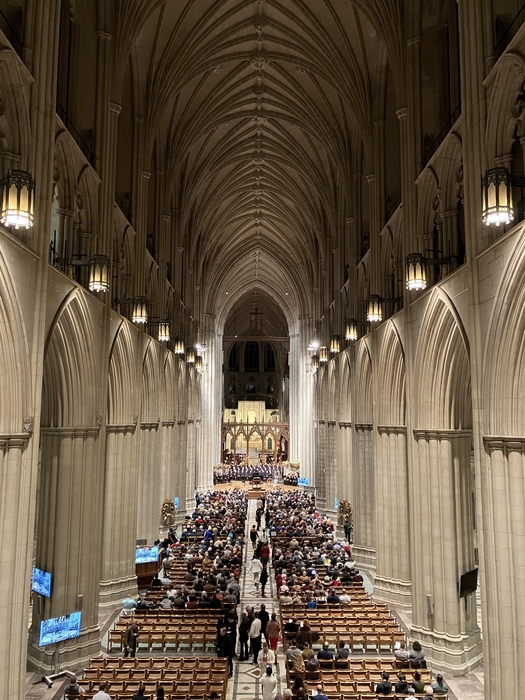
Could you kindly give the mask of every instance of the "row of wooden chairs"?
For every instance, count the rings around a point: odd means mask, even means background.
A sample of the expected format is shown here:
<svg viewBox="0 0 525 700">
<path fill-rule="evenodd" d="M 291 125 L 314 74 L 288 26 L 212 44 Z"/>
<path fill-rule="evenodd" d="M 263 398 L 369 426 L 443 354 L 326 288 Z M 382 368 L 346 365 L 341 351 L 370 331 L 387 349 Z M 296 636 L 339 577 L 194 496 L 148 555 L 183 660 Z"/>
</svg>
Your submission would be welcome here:
<svg viewBox="0 0 525 700">
<path fill-rule="evenodd" d="M 203 693 L 185 693 L 176 691 L 178 692 L 165 692 L 165 700 L 210 700 L 211 691 Z M 93 697 L 98 690 L 98 688 L 85 693 L 81 695 L 69 695 L 67 700 L 92 700 Z M 133 700 L 134 693 L 127 693 L 119 693 L 111 694 L 113 700 Z M 150 693 L 144 695 L 145 700 L 155 700 L 156 696 L 156 693 Z M 218 700 L 223 700 L 225 697 L 225 692 L 222 688 L 220 691 L 216 690 L 218 696 Z"/>
<path fill-rule="evenodd" d="M 223 685 L 224 681 L 188 681 L 170 680 L 165 679 L 154 681 L 147 680 L 135 681 L 105 681 L 107 685 L 107 692 L 113 694 L 129 693 L 133 695 L 138 693 L 139 683 L 144 685 L 146 694 L 155 693 L 158 687 L 162 686 L 165 692 L 202 694 L 210 692 L 214 690 L 219 693 L 223 691 Z M 101 680 L 94 681 L 90 680 L 88 684 L 89 692 L 97 690 Z"/>
<path fill-rule="evenodd" d="M 131 668 L 154 669 L 187 670 L 185 669 L 209 669 L 227 671 L 227 660 L 223 658 L 185 657 L 146 658 L 123 658 L 102 657 L 90 659 L 90 669 L 99 668 Z"/>
<path fill-rule="evenodd" d="M 204 631 L 173 630 L 163 631 L 143 632 L 137 639 L 138 644 L 137 648 L 145 647 L 148 652 L 159 651 L 185 652 L 214 650 L 214 645 L 216 633 L 216 629 L 211 627 Z M 124 631 L 120 630 L 114 630 L 109 632 L 108 645 L 108 650 L 111 651 L 116 647 L 121 651 L 123 648 L 123 643 Z"/>
<path fill-rule="evenodd" d="M 147 669 L 133 668 L 129 669 L 125 668 L 105 668 L 101 669 L 93 668 L 84 670 L 84 678 L 93 682 L 108 681 L 120 681 L 142 680 L 157 681 L 161 683 L 165 680 L 171 683 L 176 680 L 185 681 L 197 681 L 208 680 L 210 673 L 214 673 L 213 669 L 169 669 L 161 668 Z M 224 673 L 224 669 L 218 669 L 216 673 L 220 675 Z"/>
</svg>

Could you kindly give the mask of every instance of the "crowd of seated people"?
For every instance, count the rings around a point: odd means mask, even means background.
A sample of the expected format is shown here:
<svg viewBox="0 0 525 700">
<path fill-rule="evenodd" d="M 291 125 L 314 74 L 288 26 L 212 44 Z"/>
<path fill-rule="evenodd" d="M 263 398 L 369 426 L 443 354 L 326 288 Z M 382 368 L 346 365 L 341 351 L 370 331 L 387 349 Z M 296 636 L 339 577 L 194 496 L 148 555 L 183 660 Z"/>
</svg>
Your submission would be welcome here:
<svg viewBox="0 0 525 700">
<path fill-rule="evenodd" d="M 235 606 L 239 600 L 240 590 L 239 581 L 243 550 L 247 507 L 247 496 L 245 492 L 234 490 L 227 492 L 212 492 L 198 495 L 196 508 L 192 516 L 188 516 L 184 523 L 180 540 L 173 542 L 163 541 L 163 565 L 165 578 L 155 577 L 150 585 L 152 590 L 164 588 L 164 596 L 158 606 L 164 609 L 177 608 L 218 608 Z M 176 567 L 179 572 L 182 565 L 185 572 L 182 585 L 173 586 L 171 581 Z M 146 609 L 152 605 L 147 599 L 141 598 L 136 609 Z"/>
<path fill-rule="evenodd" d="M 317 510 L 313 494 L 300 491 L 273 490 L 267 493 L 266 507 L 269 512 L 271 524 L 270 531 L 270 536 L 282 534 L 287 536 L 308 537 L 317 537 L 321 539 L 334 532 L 334 525 L 328 516 L 324 516 Z"/>
<path fill-rule="evenodd" d="M 238 464 L 227 464 L 214 467 L 214 484 L 228 483 L 234 481 L 251 482 L 254 477 L 258 477 L 263 481 L 272 480 L 276 482 L 281 483 L 283 479 L 283 465 L 279 463 L 275 464 L 271 463 L 262 463 L 254 465 L 244 463 Z"/>
</svg>

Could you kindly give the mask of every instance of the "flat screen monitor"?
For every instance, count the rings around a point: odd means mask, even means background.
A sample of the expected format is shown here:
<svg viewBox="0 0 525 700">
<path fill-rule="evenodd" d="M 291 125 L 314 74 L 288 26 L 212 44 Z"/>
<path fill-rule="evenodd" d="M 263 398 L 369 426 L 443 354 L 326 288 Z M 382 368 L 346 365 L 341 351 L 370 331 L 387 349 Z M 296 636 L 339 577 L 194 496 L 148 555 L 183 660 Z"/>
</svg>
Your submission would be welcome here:
<svg viewBox="0 0 525 700">
<path fill-rule="evenodd" d="M 51 574 L 34 567 L 32 570 L 32 590 L 38 594 L 49 598 L 51 594 Z"/>
<path fill-rule="evenodd" d="M 150 547 L 140 547 L 136 549 L 135 564 L 141 564 L 153 562 L 157 562 L 159 555 L 158 550 L 158 546 L 154 546 Z"/>
<path fill-rule="evenodd" d="M 298 486 L 309 486 L 309 479 L 307 478 L 298 478 Z"/>
<path fill-rule="evenodd" d="M 80 635 L 81 623 L 81 612 L 75 612 L 68 615 L 41 621 L 40 628 L 39 646 L 44 646 L 75 638 Z"/>
<path fill-rule="evenodd" d="M 477 568 L 473 570 L 462 575 L 460 581 L 460 587 L 459 594 L 460 598 L 464 597 L 475 592 L 477 588 L 478 570 Z"/>
</svg>

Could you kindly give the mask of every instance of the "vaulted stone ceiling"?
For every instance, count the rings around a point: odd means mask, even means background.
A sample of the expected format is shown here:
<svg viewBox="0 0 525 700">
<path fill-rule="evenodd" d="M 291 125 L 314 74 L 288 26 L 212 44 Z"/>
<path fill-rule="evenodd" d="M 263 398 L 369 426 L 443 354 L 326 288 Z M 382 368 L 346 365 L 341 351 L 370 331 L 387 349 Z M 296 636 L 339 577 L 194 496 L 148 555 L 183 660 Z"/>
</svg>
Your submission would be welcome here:
<svg viewBox="0 0 525 700">
<path fill-rule="evenodd" d="M 399 74 L 401 40 L 392 27 L 400 27 L 400 0 L 304 0 L 186 0 L 128 0 L 122 6 L 117 54 L 122 56 L 115 84 L 122 84 L 130 49 L 134 113 L 144 117 L 146 170 L 152 162 L 165 173 L 166 186 L 179 214 L 194 272 L 195 284 L 201 288 L 201 310 L 217 314 L 244 297 L 247 319 L 252 297 L 248 292 L 257 286 L 274 297 L 289 318 L 314 313 L 315 298 L 330 251 L 329 241 L 344 227 L 353 172 L 374 172 L 373 123 L 383 115 L 387 80 Z"/>
</svg>

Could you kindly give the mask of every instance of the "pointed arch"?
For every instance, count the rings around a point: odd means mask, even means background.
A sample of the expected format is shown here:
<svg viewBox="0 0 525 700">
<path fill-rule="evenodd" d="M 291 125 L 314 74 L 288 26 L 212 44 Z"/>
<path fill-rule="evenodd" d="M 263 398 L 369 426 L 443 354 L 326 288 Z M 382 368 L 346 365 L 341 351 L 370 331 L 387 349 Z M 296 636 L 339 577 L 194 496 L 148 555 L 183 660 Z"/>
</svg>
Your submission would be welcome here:
<svg viewBox="0 0 525 700">
<path fill-rule="evenodd" d="M 135 372 L 134 351 L 129 324 L 122 321 L 116 334 L 110 354 L 109 371 L 108 414 L 108 425 L 128 425 L 134 421 L 135 397 Z"/>
<path fill-rule="evenodd" d="M 0 253 L 0 375 L 2 379 L 0 386 L 0 433 L 18 433 L 22 431 L 24 418 L 32 415 L 30 389 L 27 383 L 27 379 L 30 375 L 27 341 L 24 324 L 15 288 L 4 259 Z"/>
<path fill-rule="evenodd" d="M 341 422 L 350 423 L 352 418 L 351 401 L 351 392 L 352 370 L 349 353 L 345 352 L 341 354 L 339 366 L 339 380 L 338 382 L 339 390 L 337 394 L 339 406 L 337 419 Z"/>
<path fill-rule="evenodd" d="M 141 422 L 146 423 L 157 423 L 160 419 L 160 408 L 159 391 L 160 387 L 158 359 L 158 346 L 151 340 L 148 345 L 144 356 L 142 378 Z"/>
<path fill-rule="evenodd" d="M 434 429 L 449 430 L 472 429 L 471 384 L 468 341 L 456 309 L 447 295 L 441 290 L 435 290 L 432 294 L 422 324 L 416 351 L 415 373 L 418 383 L 416 390 L 417 400 L 417 426 L 421 429 Z"/>
<path fill-rule="evenodd" d="M 378 424 L 388 426 L 404 426 L 406 422 L 405 365 L 404 352 L 397 328 L 394 322 L 389 321 L 385 331 L 381 348 L 379 365 L 381 376 L 379 384 L 380 393 Z"/>
<path fill-rule="evenodd" d="M 44 357 L 43 393 L 42 404 L 42 425 L 48 427 L 90 427 L 96 425 L 96 362 L 97 356 L 91 315 L 83 292 L 75 288 L 66 298 L 59 309 L 51 326 L 46 345 Z"/>
<path fill-rule="evenodd" d="M 501 278 L 501 283 L 496 296 L 488 332 L 483 366 L 484 394 L 486 396 L 484 421 L 485 425 L 485 434 L 497 436 L 505 435 L 514 436 L 525 436 L 525 276 L 525 240 L 521 237 Z"/>
<path fill-rule="evenodd" d="M 176 403 L 177 373 L 177 369 L 175 363 L 175 357 L 173 353 L 167 350 L 164 366 L 164 397 L 162 418 L 166 421 L 172 421 L 176 419 L 177 407 Z"/>
<path fill-rule="evenodd" d="M 372 365 L 370 353 L 367 342 L 364 339 L 359 345 L 357 352 L 356 365 L 356 422 L 370 425 L 373 421 L 372 396 Z"/>
</svg>

